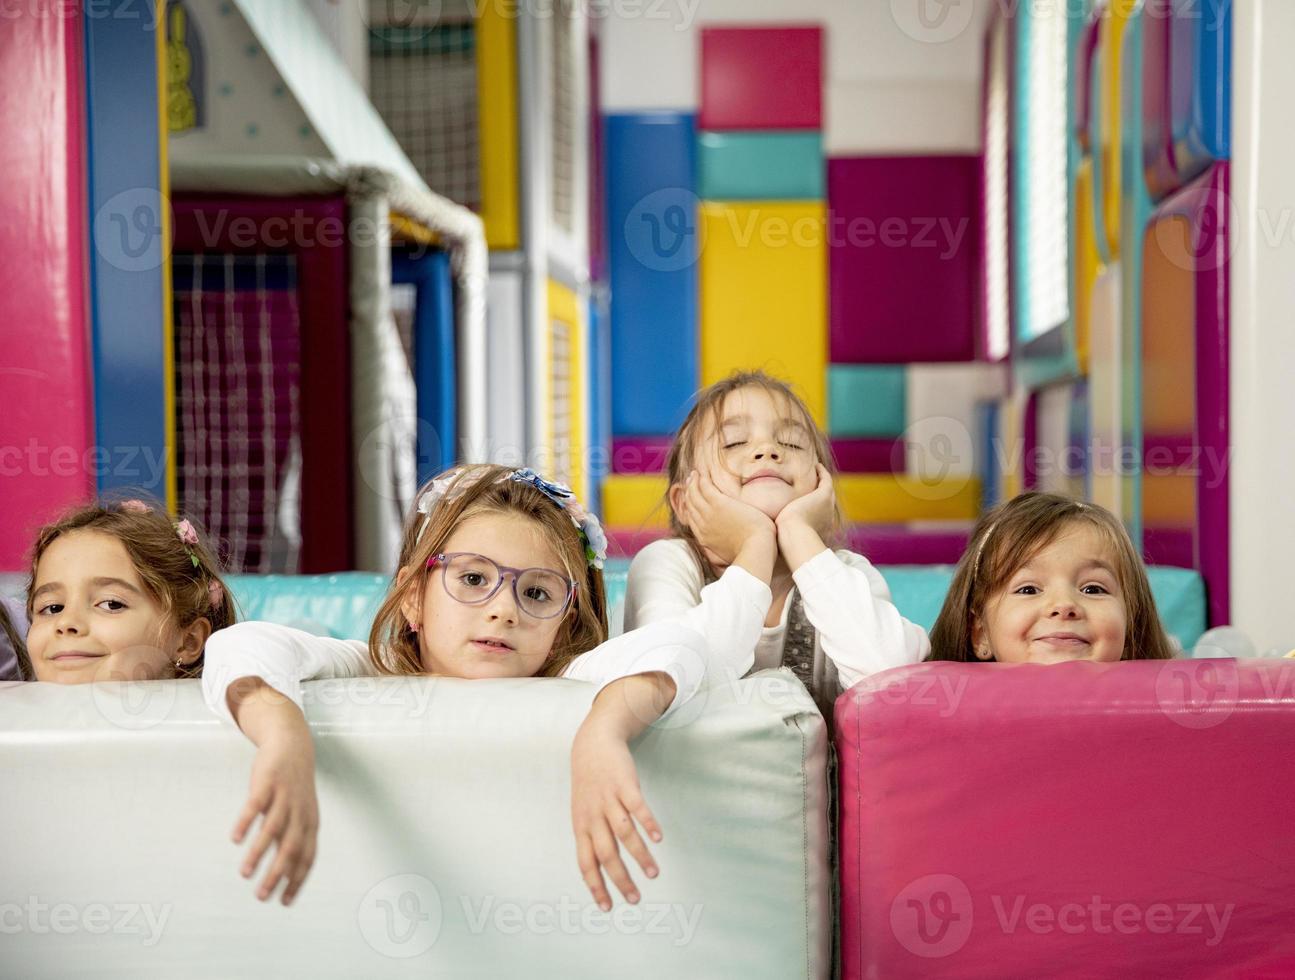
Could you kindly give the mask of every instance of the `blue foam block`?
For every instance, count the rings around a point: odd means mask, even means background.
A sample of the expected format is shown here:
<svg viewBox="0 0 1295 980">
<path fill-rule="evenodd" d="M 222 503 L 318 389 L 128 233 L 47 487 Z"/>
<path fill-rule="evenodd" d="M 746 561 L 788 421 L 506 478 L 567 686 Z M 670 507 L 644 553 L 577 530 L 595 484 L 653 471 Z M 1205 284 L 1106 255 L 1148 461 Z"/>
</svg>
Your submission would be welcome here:
<svg viewBox="0 0 1295 980">
<path fill-rule="evenodd" d="M 166 498 L 168 459 L 166 441 L 166 376 L 172 369 L 165 356 L 163 221 L 169 220 L 161 199 L 161 156 L 156 39 L 147 17 L 107 17 L 85 14 L 89 202 L 92 233 L 90 273 L 93 342 L 96 455 L 86 464 L 93 466 L 99 492 L 139 488 L 159 499 Z"/>
<path fill-rule="evenodd" d="M 447 253 L 395 250 L 392 256 L 392 283 L 414 285 L 417 290 L 414 331 L 414 375 L 417 392 L 418 430 L 418 476 L 420 485 L 454 464 L 457 444 L 456 370 L 456 348 L 452 274 Z"/>
<path fill-rule="evenodd" d="M 1192 33 L 1190 110 L 1176 119 L 1173 133 L 1177 168 L 1184 182 L 1205 171 L 1212 162 L 1230 160 L 1232 66 L 1231 65 L 1232 3 L 1228 0 L 1180 0 L 1173 7 L 1174 31 L 1184 28 Z"/>
<path fill-rule="evenodd" d="M 700 379 L 697 261 L 700 229 L 696 194 L 695 121 L 692 114 L 662 112 L 606 116 L 607 199 L 611 294 L 611 378 L 613 434 L 629 436 L 674 432 L 680 425 Z"/>
</svg>

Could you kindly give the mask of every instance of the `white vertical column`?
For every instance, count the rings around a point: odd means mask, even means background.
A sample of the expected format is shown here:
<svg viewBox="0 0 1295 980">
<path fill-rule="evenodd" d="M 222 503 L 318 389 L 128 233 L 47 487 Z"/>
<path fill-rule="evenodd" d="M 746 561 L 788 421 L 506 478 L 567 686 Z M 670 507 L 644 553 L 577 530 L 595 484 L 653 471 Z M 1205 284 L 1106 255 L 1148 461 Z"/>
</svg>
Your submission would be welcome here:
<svg viewBox="0 0 1295 980">
<path fill-rule="evenodd" d="M 1231 603 L 1233 623 L 1248 633 L 1259 650 L 1295 648 L 1295 617 L 1292 613 L 1290 565 L 1295 556 L 1295 404 L 1292 394 L 1295 357 L 1295 132 L 1289 123 L 1290 94 L 1295 88 L 1295 62 L 1289 55 L 1295 44 L 1295 5 L 1288 0 L 1255 0 L 1233 5 L 1233 135 L 1232 189 L 1236 238 L 1231 273 L 1231 438 L 1233 457 L 1230 471 Z"/>
</svg>

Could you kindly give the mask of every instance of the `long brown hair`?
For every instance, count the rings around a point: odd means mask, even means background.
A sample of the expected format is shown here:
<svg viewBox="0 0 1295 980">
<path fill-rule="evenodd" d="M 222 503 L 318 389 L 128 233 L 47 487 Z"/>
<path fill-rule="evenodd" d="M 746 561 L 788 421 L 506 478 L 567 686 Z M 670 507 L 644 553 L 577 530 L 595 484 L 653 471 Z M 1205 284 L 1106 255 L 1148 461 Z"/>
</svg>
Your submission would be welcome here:
<svg viewBox="0 0 1295 980">
<path fill-rule="evenodd" d="M 983 621 L 987 605 L 1007 584 L 1012 575 L 1065 530 L 1081 524 L 1092 527 L 1107 541 L 1115 557 L 1115 572 L 1125 604 L 1127 624 L 1122 660 L 1145 659 L 1173 659 L 1174 653 L 1158 615 L 1144 565 L 1122 522 L 1103 507 L 1057 494 L 1028 491 L 988 511 L 975 526 L 967 550 L 959 562 L 940 613 L 932 629 L 930 660 L 977 661 L 972 638 L 976 622 Z"/>
<path fill-rule="evenodd" d="M 405 675 L 424 674 L 416 632 L 411 629 L 402 609 L 403 601 L 423 586 L 428 559 L 443 550 L 444 543 L 464 520 L 484 514 L 517 514 L 532 520 L 560 560 L 568 577 L 578 583 L 574 596 L 555 637 L 552 650 L 539 672 L 540 676 L 559 676 L 575 657 L 606 641 L 608 630 L 603 572 L 586 561 L 585 545 L 568 512 L 534 486 L 508 478 L 515 470 L 493 464 L 476 464 L 448 470 L 419 491 L 419 500 L 435 482 L 450 481 L 428 516 L 415 510 L 406 523 L 396 575 L 372 625 L 368 650 L 374 666 L 383 674 Z"/>
<path fill-rule="evenodd" d="M 25 681 L 34 680 L 35 676 L 23 637 L 20 636 L 4 602 L 0 602 L 0 633 L 14 651 L 20 680 Z"/>
<path fill-rule="evenodd" d="M 744 371 L 734 373 L 698 392 L 693 405 L 673 440 L 666 460 L 667 494 L 665 504 L 669 511 L 669 525 L 672 535 L 685 541 L 708 582 L 717 577 L 717 571 L 706 557 L 691 530 L 683 524 L 669 501 L 669 488 L 682 483 L 698 465 L 701 443 L 721 427 L 725 400 L 730 394 L 745 388 L 759 388 L 798 417 L 809 436 L 816 459 L 836 479 L 838 471 L 829 440 L 816 423 L 807 406 L 791 385 L 762 371 Z M 836 538 L 840 536 L 844 521 L 838 504 L 835 519 Z M 837 542 L 825 542 L 830 546 Z"/>
<path fill-rule="evenodd" d="M 233 597 L 222 578 L 221 567 L 199 530 L 190 522 L 197 543 L 186 543 L 181 537 L 181 522 L 174 522 L 159 504 L 133 499 L 121 501 L 101 501 L 81 506 L 40 530 L 33 545 L 27 589 L 27 613 L 30 620 L 39 560 L 56 539 L 75 531 L 96 531 L 120 540 L 148 594 L 161 605 L 168 619 L 182 630 L 201 618 L 210 622 L 212 632 L 235 623 L 236 613 Z M 204 658 L 201 654 L 192 664 L 179 666 L 175 675 L 180 678 L 200 677 Z"/>
</svg>

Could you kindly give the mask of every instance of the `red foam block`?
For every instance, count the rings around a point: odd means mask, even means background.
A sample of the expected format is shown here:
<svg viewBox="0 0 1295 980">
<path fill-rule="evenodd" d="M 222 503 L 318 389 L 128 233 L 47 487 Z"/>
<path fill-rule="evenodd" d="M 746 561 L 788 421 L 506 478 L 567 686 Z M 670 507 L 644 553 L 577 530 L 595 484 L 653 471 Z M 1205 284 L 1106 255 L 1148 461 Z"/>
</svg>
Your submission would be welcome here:
<svg viewBox="0 0 1295 980">
<path fill-rule="evenodd" d="M 703 28 L 701 39 L 701 103 L 699 125 L 701 130 L 822 129 L 823 35 L 820 27 Z"/>
</svg>

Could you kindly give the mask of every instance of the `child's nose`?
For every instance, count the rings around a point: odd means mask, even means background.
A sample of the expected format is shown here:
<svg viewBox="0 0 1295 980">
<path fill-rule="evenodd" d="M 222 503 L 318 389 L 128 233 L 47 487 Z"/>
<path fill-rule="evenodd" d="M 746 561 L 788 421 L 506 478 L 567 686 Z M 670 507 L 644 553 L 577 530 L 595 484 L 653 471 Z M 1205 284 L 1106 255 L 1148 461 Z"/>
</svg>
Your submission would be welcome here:
<svg viewBox="0 0 1295 980">
<path fill-rule="evenodd" d="M 775 442 L 764 442 L 762 443 L 756 443 L 754 447 L 754 459 L 759 460 L 770 459 L 775 460 L 780 460 L 781 455 Z"/>
<path fill-rule="evenodd" d="M 61 635 L 69 634 L 74 635 L 78 635 L 84 631 L 84 627 L 79 618 L 69 608 L 65 607 L 63 611 L 59 613 L 56 622 L 56 631 Z"/>
<path fill-rule="evenodd" d="M 1067 595 L 1056 599 L 1053 604 L 1050 615 L 1054 617 L 1067 618 L 1077 618 L 1079 613 L 1079 607 L 1076 601 Z"/>
<path fill-rule="evenodd" d="M 487 612 L 492 619 L 501 619 L 507 622 L 516 623 L 519 615 L 517 598 L 514 593 L 515 587 L 515 579 L 506 576 L 495 594 L 487 603 Z"/>
</svg>

